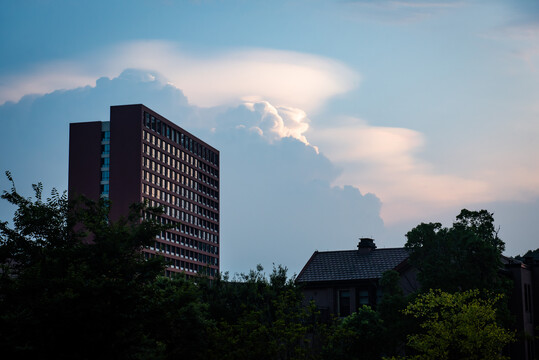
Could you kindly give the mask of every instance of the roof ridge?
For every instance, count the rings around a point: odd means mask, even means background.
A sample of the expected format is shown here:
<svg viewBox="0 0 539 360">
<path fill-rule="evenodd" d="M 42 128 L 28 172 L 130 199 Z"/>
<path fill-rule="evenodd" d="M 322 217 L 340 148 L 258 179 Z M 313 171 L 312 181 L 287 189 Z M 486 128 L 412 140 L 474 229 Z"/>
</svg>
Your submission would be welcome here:
<svg viewBox="0 0 539 360">
<path fill-rule="evenodd" d="M 345 250 L 333 250 L 321 251 L 317 250 L 313 253 L 327 253 L 346 252 L 356 252 L 359 250 L 355 249 L 349 249 Z M 406 250 L 406 248 L 404 247 L 393 247 L 389 248 L 376 248 L 370 251 L 389 250 L 398 250 L 403 249 L 401 250 Z"/>
</svg>

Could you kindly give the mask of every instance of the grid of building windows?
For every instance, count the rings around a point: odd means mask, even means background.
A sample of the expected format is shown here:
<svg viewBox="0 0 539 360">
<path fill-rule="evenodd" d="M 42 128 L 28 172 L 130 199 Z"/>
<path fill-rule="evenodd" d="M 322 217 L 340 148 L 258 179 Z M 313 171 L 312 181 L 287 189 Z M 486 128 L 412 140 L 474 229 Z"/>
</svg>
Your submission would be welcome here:
<svg viewBox="0 0 539 360">
<path fill-rule="evenodd" d="M 158 215 L 150 211 L 143 213 L 143 217 L 156 216 L 158 221 L 168 225 L 167 230 L 158 235 L 152 245 L 142 251 L 145 258 L 163 257 L 167 264 L 166 275 L 171 276 L 183 272 L 189 277 L 207 273 L 212 278 L 219 270 L 219 250 L 220 246 L 219 225 L 219 151 L 184 130 L 141 104 L 111 106 L 110 122 L 96 122 L 70 123 L 69 190 L 70 196 L 83 195 L 94 200 L 101 198 L 109 199 L 111 222 L 127 216 L 131 203 L 142 201 L 151 207 L 160 207 L 164 211 Z"/>
<path fill-rule="evenodd" d="M 166 275 L 171 275 L 177 272 L 184 272 L 188 276 L 201 273 L 214 276 L 219 266 L 219 154 L 190 136 L 180 129 L 144 111 L 142 133 L 142 162 L 141 183 L 142 200 L 152 207 L 161 207 L 163 212 L 158 219 L 161 223 L 171 225 L 170 229 L 161 233 L 156 239 L 155 244 L 145 251 L 145 257 L 163 256 L 168 266 Z M 145 216 L 154 216 L 146 212 Z"/>
<path fill-rule="evenodd" d="M 110 122 L 102 122 L 101 127 L 101 171 L 100 192 L 100 196 L 104 198 L 109 198 L 109 186 L 110 172 L 109 168 L 110 166 Z"/>
</svg>

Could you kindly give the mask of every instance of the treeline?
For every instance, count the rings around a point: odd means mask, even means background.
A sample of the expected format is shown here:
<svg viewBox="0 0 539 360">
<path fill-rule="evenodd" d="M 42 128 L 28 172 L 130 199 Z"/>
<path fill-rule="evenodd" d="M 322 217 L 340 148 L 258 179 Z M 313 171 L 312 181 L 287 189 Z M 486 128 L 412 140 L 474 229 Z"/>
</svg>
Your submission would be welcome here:
<svg viewBox="0 0 539 360">
<path fill-rule="evenodd" d="M 244 274 L 191 280 L 180 277 L 170 279 L 163 276 L 164 263 L 159 259 L 143 260 L 140 250 L 151 243 L 164 226 L 150 220 L 139 221 L 142 206 L 134 206 L 129 218 L 113 223 L 108 222 L 108 204 L 103 200 L 97 203 L 86 200 L 69 205 L 66 195 L 53 191 L 49 198 L 43 199 L 41 185 L 34 185 L 35 199 L 25 198 L 18 193 L 14 186 L 1 197 L 16 207 L 13 223 L 0 222 L 0 346 L 4 358 L 77 359 L 113 358 L 118 359 L 345 359 L 373 359 L 404 355 L 424 359 L 464 358 L 461 354 L 477 353 L 479 358 L 502 358 L 499 350 L 514 337 L 512 333 L 503 329 L 497 315 L 500 296 L 474 290 L 456 292 L 426 291 L 405 298 L 398 285 L 398 274 L 390 271 L 383 276 L 384 296 L 375 309 L 365 306 L 346 318 L 323 321 L 314 304 L 305 303 L 300 289 L 282 266 L 277 266 L 266 276 L 261 267 Z M 423 234 L 429 231 L 439 234 L 441 229 L 424 229 Z M 160 209 L 148 209 L 157 213 Z"/>
</svg>

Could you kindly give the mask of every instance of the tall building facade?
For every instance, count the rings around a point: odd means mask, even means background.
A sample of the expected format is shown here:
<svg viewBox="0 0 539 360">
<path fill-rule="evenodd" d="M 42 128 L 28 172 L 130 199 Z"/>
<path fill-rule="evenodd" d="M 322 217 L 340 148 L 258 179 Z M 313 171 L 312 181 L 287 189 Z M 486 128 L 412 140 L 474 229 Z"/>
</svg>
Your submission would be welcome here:
<svg viewBox="0 0 539 360">
<path fill-rule="evenodd" d="M 69 178 L 68 191 L 70 196 L 81 195 L 96 200 L 103 196 L 111 200 L 110 217 L 112 221 L 128 214 L 129 206 L 134 203 L 147 202 L 149 206 L 161 206 L 165 212 L 159 217 L 162 223 L 171 224 L 172 228 L 157 235 L 154 245 L 142 251 L 146 259 L 161 255 L 167 262 L 166 276 L 183 271 L 188 278 L 203 273 L 213 277 L 219 270 L 219 151 L 150 109 L 141 104 L 134 105 L 110 106 L 110 122 L 70 123 L 69 160 Z"/>
</svg>

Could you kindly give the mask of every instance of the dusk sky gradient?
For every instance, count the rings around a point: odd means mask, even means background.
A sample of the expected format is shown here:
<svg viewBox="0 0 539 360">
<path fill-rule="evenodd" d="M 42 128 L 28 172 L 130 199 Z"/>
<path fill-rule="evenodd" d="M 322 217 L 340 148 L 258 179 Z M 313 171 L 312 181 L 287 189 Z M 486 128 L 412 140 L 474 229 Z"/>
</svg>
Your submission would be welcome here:
<svg viewBox="0 0 539 360">
<path fill-rule="evenodd" d="M 449 227 L 461 208 L 492 211 L 509 256 L 539 247 L 536 225 L 539 221 L 539 1 L 400 1 L 306 0 L 62 1 L 37 0 L 33 1 L 3 1 L 0 16 L 0 171 L 11 170 L 20 191 L 31 196 L 30 184 L 41 180 L 47 188 L 67 189 L 68 123 L 109 119 L 109 105 L 142 103 L 221 150 L 221 270 L 243 273 L 261 263 L 267 270 L 273 263 L 286 265 L 293 272 L 299 272 L 314 250 L 354 249 L 360 236 L 374 237 L 378 247 L 403 247 L 406 232 L 421 222 L 438 221 Z M 0 218 L 5 221 L 14 209 L 1 202 Z M 2 191 L 10 186 L 3 176 L 0 183 Z"/>
</svg>

